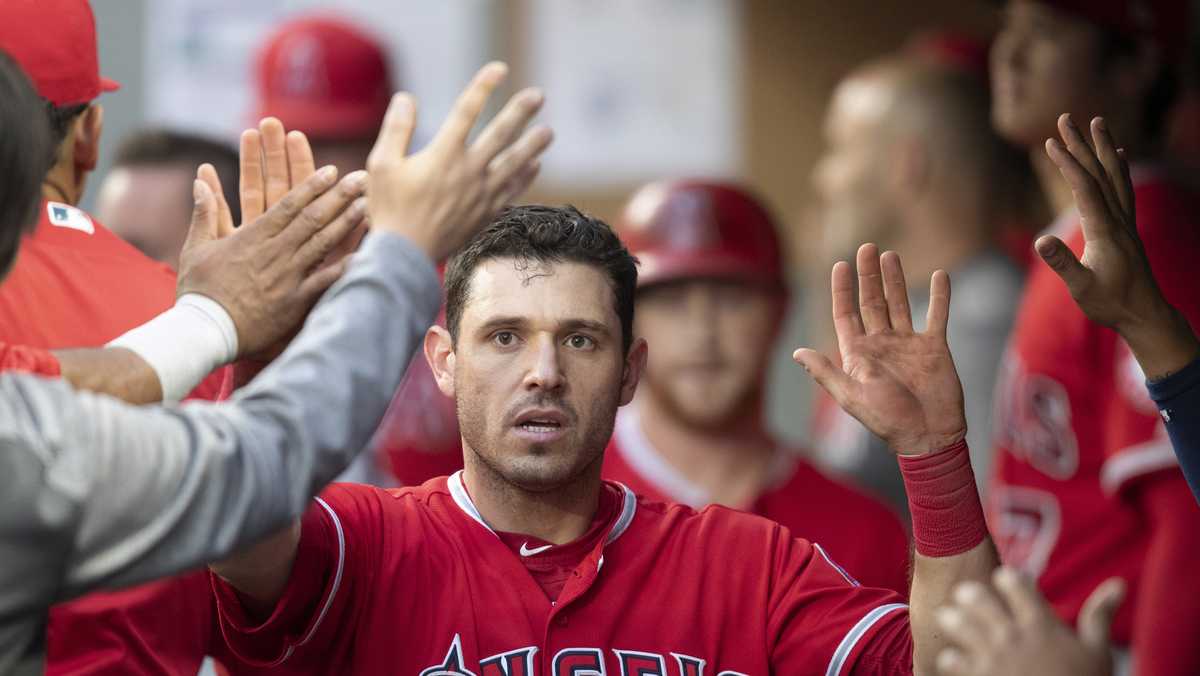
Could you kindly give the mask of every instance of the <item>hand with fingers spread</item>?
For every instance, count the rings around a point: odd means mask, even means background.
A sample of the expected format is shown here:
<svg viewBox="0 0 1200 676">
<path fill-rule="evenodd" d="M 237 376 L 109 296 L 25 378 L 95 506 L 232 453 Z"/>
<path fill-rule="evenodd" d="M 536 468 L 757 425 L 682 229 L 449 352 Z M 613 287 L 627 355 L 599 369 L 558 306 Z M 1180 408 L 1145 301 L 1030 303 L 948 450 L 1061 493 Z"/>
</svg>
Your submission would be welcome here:
<svg viewBox="0 0 1200 676">
<path fill-rule="evenodd" d="M 267 119 L 259 130 L 248 131 L 242 137 L 240 181 L 244 225 L 235 230 L 214 169 L 209 165 L 201 166 L 195 186 L 195 206 L 191 229 L 180 258 L 179 294 L 194 292 L 214 299 L 229 313 L 237 329 L 239 357 L 258 356 L 272 349 L 298 328 L 317 299 L 341 275 L 344 257 L 327 264 L 336 249 L 358 229 L 366 216 L 366 175 L 357 171 L 338 181 L 336 169 L 330 166 L 315 172 L 308 142 L 299 134 L 285 135 L 277 120 Z"/>
<path fill-rule="evenodd" d="M 938 671 L 945 676 L 1107 676 L 1113 672 L 1109 638 L 1112 621 L 1124 595 L 1124 582 L 1118 578 L 1109 579 L 1094 590 L 1085 602 L 1079 616 L 1078 635 L 1061 621 L 1033 583 L 1012 569 L 1000 568 L 993 575 L 994 590 L 977 582 L 962 583 L 955 589 L 951 602 L 937 610 L 936 622 L 950 643 L 937 657 Z"/>
<path fill-rule="evenodd" d="M 880 256 L 876 245 L 864 244 L 857 253 L 859 297 L 855 303 L 853 274 L 847 262 L 837 262 L 832 271 L 833 317 L 841 359 L 840 369 L 828 357 L 808 348 L 797 350 L 793 356 L 845 410 L 886 441 L 895 452 L 904 455 L 918 455 L 944 449 L 962 440 L 966 433 L 963 394 L 946 339 L 950 294 L 949 277 L 943 270 L 933 273 L 927 327 L 925 332 L 914 332 L 900 256 L 891 251 Z"/>
<path fill-rule="evenodd" d="M 1080 215 L 1085 248 L 1079 259 L 1064 242 L 1052 235 L 1041 236 L 1034 246 L 1044 262 L 1062 278 L 1081 310 L 1093 321 L 1116 330 L 1127 342 L 1150 379 L 1162 377 L 1185 366 L 1200 353 L 1200 346 L 1183 316 L 1167 303 L 1155 280 L 1137 230 L 1134 205 L 1134 192 L 1127 161 L 1111 137 L 1102 118 L 1092 119 L 1090 147 L 1068 114 L 1060 116 L 1058 124 L 1063 143 L 1051 138 L 1046 143 L 1047 152 L 1071 187 Z"/>
<path fill-rule="evenodd" d="M 369 178 L 369 217 L 373 228 L 403 234 L 437 261 L 446 258 L 486 225 L 489 219 L 530 185 L 539 171 L 539 158 L 553 138 L 547 127 L 525 128 L 544 102 L 540 91 L 526 88 L 514 95 L 492 121 L 472 141 L 467 138 L 494 90 L 507 74 L 507 66 L 498 62 L 484 65 L 458 99 L 435 137 L 425 149 L 412 155 L 407 154 L 416 119 L 415 101 L 408 94 L 397 94 L 391 102 L 379 136 L 366 162 Z"/>
</svg>

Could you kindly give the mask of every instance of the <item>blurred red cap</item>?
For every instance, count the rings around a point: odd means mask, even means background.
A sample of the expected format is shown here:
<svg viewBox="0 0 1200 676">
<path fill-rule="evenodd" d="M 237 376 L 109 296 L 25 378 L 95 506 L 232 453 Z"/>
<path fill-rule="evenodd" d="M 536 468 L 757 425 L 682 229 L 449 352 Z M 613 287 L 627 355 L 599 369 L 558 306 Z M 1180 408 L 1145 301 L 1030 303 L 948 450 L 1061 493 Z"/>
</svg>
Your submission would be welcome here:
<svg viewBox="0 0 1200 676">
<path fill-rule="evenodd" d="M 764 205 L 746 189 L 730 183 L 686 179 L 654 182 L 642 187 L 630 198 L 615 229 L 631 253 L 640 259 L 638 287 L 674 280 L 708 277 L 733 278 L 785 289 L 782 253 L 776 224 Z"/>
<path fill-rule="evenodd" d="M 1178 58 L 1187 51 L 1190 27 L 1190 0 L 1037 0 L 1046 5 L 1071 14 L 1137 39 L 1147 39 L 1158 45 L 1171 58 Z"/>
<path fill-rule="evenodd" d="M 380 44 L 354 26 L 338 19 L 310 17 L 287 22 L 272 35 L 259 54 L 257 64 L 258 90 L 258 118 L 273 116 L 279 118 L 286 128 L 300 130 L 317 139 L 374 138 L 383 120 L 393 89 L 385 52 Z"/>
<path fill-rule="evenodd" d="M 119 89 L 119 83 L 100 76 L 94 15 L 87 0 L 4 0 L 0 5 L 0 49 L 8 53 L 24 70 L 41 96 L 55 105 L 64 106 L 92 101 L 102 92 Z"/>
</svg>

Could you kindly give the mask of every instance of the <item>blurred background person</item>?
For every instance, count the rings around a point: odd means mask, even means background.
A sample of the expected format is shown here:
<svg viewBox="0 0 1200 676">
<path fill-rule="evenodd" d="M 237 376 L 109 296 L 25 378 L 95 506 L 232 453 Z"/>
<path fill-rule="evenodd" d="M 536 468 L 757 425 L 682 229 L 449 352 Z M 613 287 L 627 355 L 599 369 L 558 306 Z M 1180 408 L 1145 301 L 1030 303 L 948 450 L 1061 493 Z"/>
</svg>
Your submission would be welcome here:
<svg viewBox="0 0 1200 676">
<path fill-rule="evenodd" d="M 207 162 L 216 169 L 235 223 L 241 224 L 240 203 L 235 197 L 238 193 L 238 156 L 236 150 L 227 144 L 194 134 L 166 129 L 149 128 L 137 131 L 123 139 L 118 147 L 111 167 L 99 185 L 96 214 L 114 233 L 149 257 L 177 270 L 179 254 L 186 238 L 193 207 L 192 187 L 197 167 Z"/>
<path fill-rule="evenodd" d="M 789 295 L 777 227 L 764 205 L 742 187 L 695 179 L 649 183 L 631 197 L 615 229 L 640 264 L 633 333 L 648 342 L 650 354 L 635 401 L 620 410 L 605 458 L 604 475 L 651 499 L 687 504 L 697 508 L 713 503 L 752 511 L 784 525 L 797 536 L 819 543 L 850 574 L 865 585 L 893 589 L 906 596 L 909 542 L 899 519 L 882 503 L 822 475 L 796 450 L 779 443 L 768 429 L 765 414 L 766 378 L 773 346 L 780 336 Z"/>
<path fill-rule="evenodd" d="M 818 213 L 826 256 L 832 260 L 852 258 L 858 245 L 868 241 L 898 252 L 904 261 L 913 314 L 921 321 L 928 304 L 927 281 L 935 269 L 946 269 L 954 280 L 948 339 L 963 383 L 973 469 L 981 482 L 989 474 L 992 399 L 996 375 L 1023 281 L 1023 272 L 998 244 L 997 233 L 1013 219 L 1012 188 L 1020 184 L 1019 167 L 1012 162 L 1011 149 L 991 131 L 986 82 L 967 70 L 906 54 L 883 58 L 859 67 L 838 84 L 825 121 L 826 151 L 816 166 L 813 182 L 822 201 Z M 906 502 L 898 468 L 883 444 L 827 397 L 819 397 L 813 435 L 821 463 L 852 476 L 902 510 Z"/>
<path fill-rule="evenodd" d="M 989 524 L 1003 560 L 1033 576 L 1061 619 L 1074 624 L 1087 595 L 1108 577 L 1124 578 L 1129 593 L 1113 624 L 1113 642 L 1126 651 L 1121 666 L 1136 673 L 1166 676 L 1200 673 L 1200 592 L 1181 591 L 1178 580 L 1190 578 L 1200 561 L 1195 535 L 1200 529 L 1200 513 L 1180 471 L 1154 403 L 1147 396 L 1144 373 L 1114 331 L 1090 323 L 1051 268 L 1036 265 L 1031 272 L 997 392 L 996 471 L 990 493 Z M 1200 279 L 1195 270 L 1200 245 L 1200 197 L 1193 178 L 1181 176 L 1163 160 L 1166 123 L 1178 92 L 1178 67 L 1188 51 L 1189 1 L 1155 0 L 1141 3 L 1011 0 L 1005 4 L 1002 27 L 992 50 L 993 122 L 1000 133 L 1029 152 L 1045 192 L 1059 216 L 1048 231 L 1079 255 L 1084 241 L 1070 187 L 1046 154 L 1045 141 L 1060 134 L 1070 145 L 1086 143 L 1088 120 L 1102 114 L 1106 127 L 1092 130 L 1116 139 L 1131 164 L 1138 230 L 1163 296 L 1195 326 L 1200 322 Z M 1071 112 L 1074 122 L 1058 117 Z"/>
<path fill-rule="evenodd" d="M 304 132 L 310 141 L 318 165 L 334 164 L 342 174 L 365 167 L 366 159 L 379 129 L 391 95 L 397 88 L 382 44 L 353 23 L 331 15 L 298 17 L 283 23 L 267 39 L 256 57 L 257 110 L 254 120 L 270 116 L 279 118 L 286 128 Z"/>
</svg>

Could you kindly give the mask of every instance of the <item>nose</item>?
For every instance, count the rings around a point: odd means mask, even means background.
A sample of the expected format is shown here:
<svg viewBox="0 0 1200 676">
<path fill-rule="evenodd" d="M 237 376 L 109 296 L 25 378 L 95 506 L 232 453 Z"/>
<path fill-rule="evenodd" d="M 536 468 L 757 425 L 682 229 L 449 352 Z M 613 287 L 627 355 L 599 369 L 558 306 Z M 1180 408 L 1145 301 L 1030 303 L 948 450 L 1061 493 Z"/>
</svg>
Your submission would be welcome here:
<svg viewBox="0 0 1200 676">
<path fill-rule="evenodd" d="M 718 348 L 716 327 L 717 321 L 717 301 L 707 289 L 697 289 L 692 293 L 688 294 L 682 302 L 682 310 L 680 318 L 680 332 L 686 336 L 685 342 L 691 349 L 703 351 L 714 351 Z"/>
<path fill-rule="evenodd" d="M 531 361 L 524 380 L 524 385 L 527 390 L 536 390 L 555 391 L 561 389 L 566 382 L 561 367 L 557 342 L 553 336 L 547 335 L 540 335 L 531 347 Z"/>
</svg>

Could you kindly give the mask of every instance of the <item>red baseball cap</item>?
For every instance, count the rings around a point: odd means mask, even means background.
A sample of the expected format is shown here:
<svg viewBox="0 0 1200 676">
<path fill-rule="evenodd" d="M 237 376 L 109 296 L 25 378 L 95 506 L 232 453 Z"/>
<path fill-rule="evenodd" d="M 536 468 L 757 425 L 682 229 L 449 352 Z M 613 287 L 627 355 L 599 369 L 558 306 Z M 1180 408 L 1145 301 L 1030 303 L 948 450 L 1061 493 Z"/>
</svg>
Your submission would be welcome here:
<svg viewBox="0 0 1200 676">
<path fill-rule="evenodd" d="M 1090 21 L 1103 27 L 1115 30 L 1133 38 L 1150 40 L 1162 48 L 1169 57 L 1176 58 L 1185 54 L 1188 46 L 1190 26 L 1190 0 L 1037 0 L 1043 4 Z"/>
<path fill-rule="evenodd" d="M 8 53 L 26 72 L 41 97 L 60 107 L 94 100 L 101 92 L 117 90 L 121 84 L 100 76 L 94 15 L 87 0 L 4 0 L 0 7 L 0 49 Z"/>
<path fill-rule="evenodd" d="M 349 23 L 331 18 L 306 17 L 286 23 L 273 34 L 259 54 L 257 65 L 258 87 L 258 118 L 272 116 L 279 118 L 287 128 L 299 129 L 315 139 L 373 138 L 379 130 L 393 90 L 385 51 L 379 43 Z"/>
</svg>

